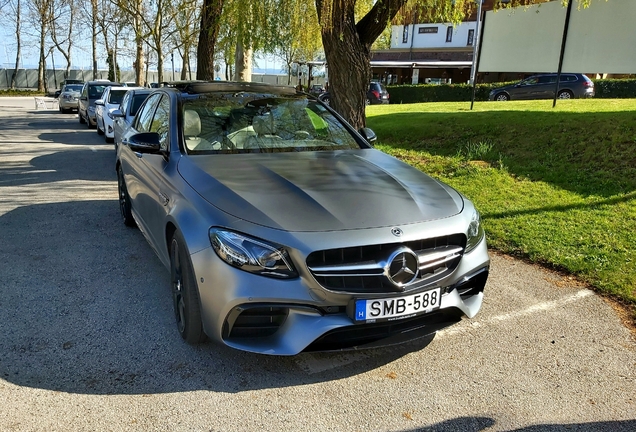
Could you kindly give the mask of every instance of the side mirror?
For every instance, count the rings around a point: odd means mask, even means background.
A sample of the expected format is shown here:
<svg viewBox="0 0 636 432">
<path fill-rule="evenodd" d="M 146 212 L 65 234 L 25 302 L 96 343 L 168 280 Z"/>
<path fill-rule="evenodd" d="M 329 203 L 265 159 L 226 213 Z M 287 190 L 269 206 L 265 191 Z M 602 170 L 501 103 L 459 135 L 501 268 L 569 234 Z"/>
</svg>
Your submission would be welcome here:
<svg viewBox="0 0 636 432">
<path fill-rule="evenodd" d="M 123 142 L 123 144 L 128 146 L 132 151 L 143 154 L 157 154 L 161 152 L 160 143 L 160 137 L 158 133 L 154 132 L 146 132 L 133 135 Z"/>
<path fill-rule="evenodd" d="M 101 99 L 99 99 L 95 101 L 95 105 L 104 106 L 104 101 Z"/>
<path fill-rule="evenodd" d="M 113 119 L 116 118 L 122 118 L 126 116 L 119 110 L 121 109 L 117 109 L 113 111 L 109 114 Z"/>
<path fill-rule="evenodd" d="M 362 136 L 368 143 L 372 145 L 377 141 L 377 137 L 373 130 L 369 128 L 365 127 L 359 130 L 359 132 Z"/>
</svg>

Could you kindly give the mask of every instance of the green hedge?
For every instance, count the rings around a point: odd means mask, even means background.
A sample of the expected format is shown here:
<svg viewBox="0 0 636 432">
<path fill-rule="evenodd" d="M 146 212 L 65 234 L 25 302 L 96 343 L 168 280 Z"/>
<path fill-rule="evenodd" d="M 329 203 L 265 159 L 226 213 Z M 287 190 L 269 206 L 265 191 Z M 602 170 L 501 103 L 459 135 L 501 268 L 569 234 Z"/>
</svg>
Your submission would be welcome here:
<svg viewBox="0 0 636 432">
<path fill-rule="evenodd" d="M 595 97 L 600 98 L 636 98 L 636 79 L 593 79 L 595 86 Z"/>
<path fill-rule="evenodd" d="M 406 103 L 471 101 L 472 87 L 467 84 L 456 84 L 442 85 L 422 84 L 420 85 L 397 85 L 387 86 L 390 96 L 390 101 L 395 104 Z M 594 79 L 595 89 L 595 97 L 600 98 L 629 98 L 636 97 L 636 79 Z M 476 101 L 487 101 L 491 90 L 512 83 L 490 83 L 476 85 L 475 98 Z"/>
<path fill-rule="evenodd" d="M 39 92 L 35 90 L 29 90 L 19 89 L 11 90 L 13 89 L 9 89 L 5 90 L 0 90 L 0 96 L 40 96 L 45 95 L 41 92 Z"/>
</svg>

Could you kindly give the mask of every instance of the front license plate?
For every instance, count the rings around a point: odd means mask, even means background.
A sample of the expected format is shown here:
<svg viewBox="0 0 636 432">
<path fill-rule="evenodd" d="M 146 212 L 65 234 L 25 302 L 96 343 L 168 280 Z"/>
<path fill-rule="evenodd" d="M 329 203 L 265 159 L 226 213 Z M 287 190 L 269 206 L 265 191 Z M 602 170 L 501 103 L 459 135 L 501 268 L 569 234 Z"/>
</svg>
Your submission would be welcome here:
<svg viewBox="0 0 636 432">
<path fill-rule="evenodd" d="M 390 298 L 379 299 L 359 300 L 355 300 L 355 322 L 365 322 L 381 320 L 391 320 L 400 319 L 432 311 L 439 308 L 441 304 L 441 287 L 436 289 L 405 296 Z"/>
</svg>

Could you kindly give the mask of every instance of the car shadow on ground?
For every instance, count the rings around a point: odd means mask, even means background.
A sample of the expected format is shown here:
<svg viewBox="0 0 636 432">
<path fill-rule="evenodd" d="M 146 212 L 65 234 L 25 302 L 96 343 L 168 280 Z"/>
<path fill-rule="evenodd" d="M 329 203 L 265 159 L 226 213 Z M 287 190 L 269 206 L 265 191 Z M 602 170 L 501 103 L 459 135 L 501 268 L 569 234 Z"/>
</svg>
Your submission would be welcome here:
<svg viewBox="0 0 636 432">
<path fill-rule="evenodd" d="M 115 164 L 115 152 L 104 149 L 96 150 L 78 149 L 57 152 L 41 156 L 37 156 L 30 160 L 28 168 L 21 164 L 15 164 L 5 163 L 0 166 L 0 186 L 16 186 L 74 180 L 99 181 L 116 181 Z M 117 185 L 113 184 L 114 191 Z"/>
<path fill-rule="evenodd" d="M 573 431 L 584 432 L 597 432 L 601 431 L 616 432 L 631 432 L 636 430 L 636 420 L 626 420 L 620 421 L 605 421 L 585 423 L 545 424 L 541 424 L 512 429 L 508 432 L 569 432 Z M 460 417 L 448 420 L 427 427 L 405 430 L 401 432 L 480 432 L 496 425 L 496 419 L 487 417 Z"/>
<path fill-rule="evenodd" d="M 0 250 L 0 272 L 5 282 L 0 285 L 0 320 L 4 328 L 0 335 L 0 378 L 17 385 L 80 394 L 144 394 L 206 390 L 231 393 L 256 389 L 285 387 L 345 378 L 369 371 L 426 346 L 433 337 L 396 347 L 368 351 L 352 360 L 350 352 L 338 353 L 304 354 L 294 357 L 274 357 L 241 352 L 211 342 L 198 346 L 189 346 L 179 337 L 174 320 L 168 273 L 146 242 L 139 230 L 123 227 L 116 199 L 103 201 L 70 202 L 22 206 L 0 216 L 0 225 L 4 227 L 3 246 Z M 309 371 L 301 365 L 312 358 L 342 366 L 321 371 Z"/>
</svg>

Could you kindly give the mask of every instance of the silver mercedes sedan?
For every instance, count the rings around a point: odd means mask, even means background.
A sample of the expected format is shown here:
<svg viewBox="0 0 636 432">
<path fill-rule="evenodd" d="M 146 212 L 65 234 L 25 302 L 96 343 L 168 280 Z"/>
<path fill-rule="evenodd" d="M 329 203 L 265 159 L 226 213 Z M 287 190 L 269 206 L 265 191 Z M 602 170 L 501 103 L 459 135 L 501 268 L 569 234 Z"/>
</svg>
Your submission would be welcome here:
<svg viewBox="0 0 636 432">
<path fill-rule="evenodd" d="M 480 216 L 472 203 L 454 189 L 371 147 L 376 135 L 366 127 L 357 132 L 334 111 L 310 95 L 296 92 L 294 88 L 251 83 L 197 82 L 158 88 L 145 100 L 117 151 L 119 202 L 124 224 L 138 227 L 169 272 L 177 327 L 185 341 L 198 344 L 208 338 L 238 349 L 264 354 L 294 355 L 303 351 L 358 349 L 397 344 L 432 334 L 480 311 L 490 263 Z"/>
</svg>

